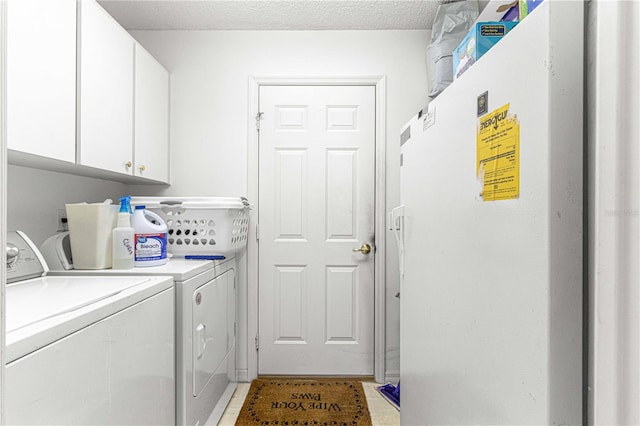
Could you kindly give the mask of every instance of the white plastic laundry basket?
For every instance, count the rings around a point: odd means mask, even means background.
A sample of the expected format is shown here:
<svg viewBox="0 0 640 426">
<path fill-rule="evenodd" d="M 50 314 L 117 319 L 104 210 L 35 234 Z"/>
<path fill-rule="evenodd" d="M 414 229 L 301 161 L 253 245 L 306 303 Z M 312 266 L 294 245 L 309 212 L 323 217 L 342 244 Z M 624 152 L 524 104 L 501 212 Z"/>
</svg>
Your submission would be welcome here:
<svg viewBox="0 0 640 426">
<path fill-rule="evenodd" d="M 193 258 L 228 257 L 246 247 L 249 225 L 249 212 L 250 206 L 246 198 L 208 197 L 136 197 L 131 198 L 131 206 L 143 205 L 149 210 L 157 214 L 166 222 L 168 228 L 167 249 L 175 257 Z"/>
</svg>

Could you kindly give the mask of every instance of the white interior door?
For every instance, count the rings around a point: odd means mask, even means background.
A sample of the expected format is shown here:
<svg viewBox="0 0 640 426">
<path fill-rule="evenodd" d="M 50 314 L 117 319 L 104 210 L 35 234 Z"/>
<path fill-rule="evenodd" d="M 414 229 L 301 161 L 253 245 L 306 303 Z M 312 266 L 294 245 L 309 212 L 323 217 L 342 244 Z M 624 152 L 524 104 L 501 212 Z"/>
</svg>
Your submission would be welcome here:
<svg viewBox="0 0 640 426">
<path fill-rule="evenodd" d="M 259 141 L 259 332 L 258 374 L 266 375 L 373 375 L 374 362 L 374 252 L 375 120 L 375 86 L 260 86 L 259 109 L 262 113 Z M 367 244 L 372 248 L 371 253 L 355 252 Z"/>
</svg>

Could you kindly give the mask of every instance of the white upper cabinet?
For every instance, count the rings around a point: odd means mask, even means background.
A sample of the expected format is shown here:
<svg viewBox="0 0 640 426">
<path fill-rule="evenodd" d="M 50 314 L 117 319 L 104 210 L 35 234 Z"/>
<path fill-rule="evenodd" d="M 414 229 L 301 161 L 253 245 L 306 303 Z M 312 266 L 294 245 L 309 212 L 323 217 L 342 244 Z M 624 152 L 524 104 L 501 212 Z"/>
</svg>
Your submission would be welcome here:
<svg viewBox="0 0 640 426">
<path fill-rule="evenodd" d="M 43 1 L 39 0 L 12 1 L 7 10 L 7 146 L 11 150 L 73 163 L 76 157 L 76 0 Z"/>
<path fill-rule="evenodd" d="M 169 73 L 144 49 L 140 45 L 136 45 L 135 66 L 135 118 L 134 122 L 135 134 L 134 142 L 135 152 L 135 164 L 134 175 L 163 182 L 169 182 Z"/>
<path fill-rule="evenodd" d="M 145 50 L 94 0 L 14 0 L 7 8 L 7 139 L 9 163 L 130 183 L 169 183 L 169 73 Z"/>
<path fill-rule="evenodd" d="M 79 123 L 78 160 L 79 164 L 133 176 L 133 113 L 134 81 L 134 51 L 135 41 L 122 27 L 95 2 L 86 0 L 78 3 L 80 9 L 79 54 Z"/>
</svg>

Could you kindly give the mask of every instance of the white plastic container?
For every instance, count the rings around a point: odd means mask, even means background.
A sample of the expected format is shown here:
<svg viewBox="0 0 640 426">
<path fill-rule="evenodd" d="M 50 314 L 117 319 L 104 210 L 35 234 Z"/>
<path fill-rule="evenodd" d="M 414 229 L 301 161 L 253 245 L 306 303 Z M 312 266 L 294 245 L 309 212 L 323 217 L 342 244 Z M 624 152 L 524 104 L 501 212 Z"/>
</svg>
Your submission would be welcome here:
<svg viewBox="0 0 640 426">
<path fill-rule="evenodd" d="M 66 204 L 66 208 L 71 246 L 75 269 L 106 269 L 112 267 L 112 231 L 116 224 L 118 206 L 109 202 L 90 204 L 85 203 L 71 204 Z"/>
<path fill-rule="evenodd" d="M 134 239 L 135 243 L 134 256 L 134 266 L 139 267 L 156 266 L 166 264 L 167 260 L 167 226 L 161 217 L 154 213 L 146 210 L 144 205 L 137 205 L 131 219 L 131 224 L 134 230 Z M 152 222 L 149 218 L 154 219 L 157 223 Z"/>
</svg>

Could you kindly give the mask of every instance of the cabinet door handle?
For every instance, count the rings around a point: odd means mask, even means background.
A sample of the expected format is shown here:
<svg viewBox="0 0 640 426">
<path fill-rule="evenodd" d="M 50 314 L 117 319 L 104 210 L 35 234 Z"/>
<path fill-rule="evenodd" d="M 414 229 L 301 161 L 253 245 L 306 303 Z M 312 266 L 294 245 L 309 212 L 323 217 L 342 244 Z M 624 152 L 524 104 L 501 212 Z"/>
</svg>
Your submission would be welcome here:
<svg viewBox="0 0 640 426">
<path fill-rule="evenodd" d="M 146 169 L 145 165 L 141 165 L 139 168 L 140 172 L 144 172 Z"/>
<path fill-rule="evenodd" d="M 125 163 L 125 165 L 127 168 L 131 168 L 132 167 L 132 163 L 131 161 L 127 161 L 129 162 Z"/>
</svg>

